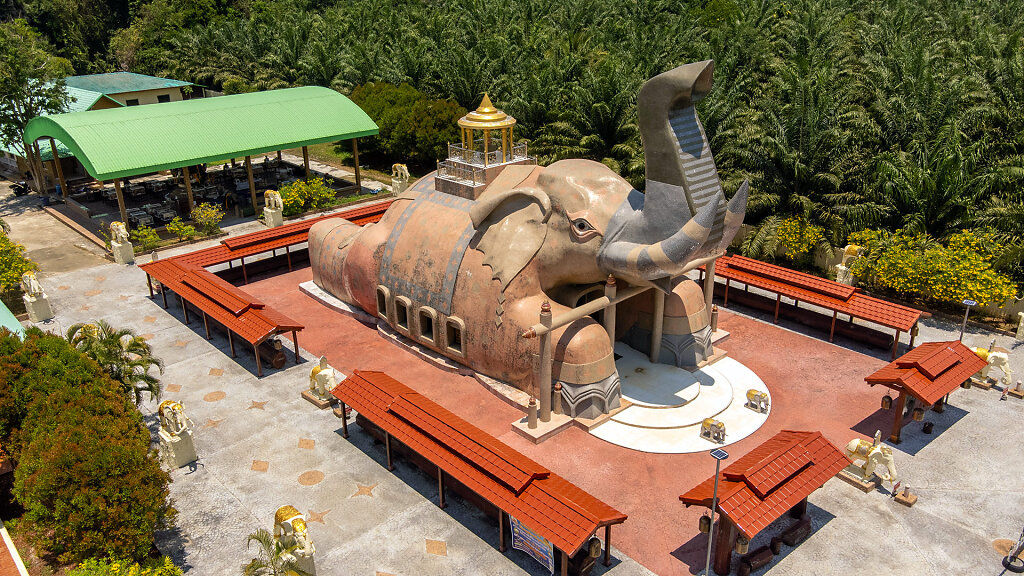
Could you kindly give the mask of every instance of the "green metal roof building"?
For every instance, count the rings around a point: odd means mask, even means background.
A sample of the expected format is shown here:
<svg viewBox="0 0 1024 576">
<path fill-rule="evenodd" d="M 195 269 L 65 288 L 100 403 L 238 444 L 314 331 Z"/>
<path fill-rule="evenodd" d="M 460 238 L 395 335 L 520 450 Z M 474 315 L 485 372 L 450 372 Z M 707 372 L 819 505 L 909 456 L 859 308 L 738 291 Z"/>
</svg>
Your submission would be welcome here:
<svg viewBox="0 0 1024 576">
<path fill-rule="evenodd" d="M 344 95 L 324 87 L 311 86 L 172 102 L 156 106 L 133 106 L 36 117 L 25 129 L 25 141 L 53 138 L 65 146 L 96 180 L 114 180 L 117 189 L 121 178 L 176 168 L 183 168 L 282 150 L 329 142 L 353 140 L 356 187 L 361 186 L 356 138 L 378 134 L 378 127 L 366 113 Z M 123 199 L 118 196 L 122 217 L 126 218 Z M 255 207 L 255 190 L 251 190 Z M 308 155 L 304 153 L 308 171 Z"/>
<path fill-rule="evenodd" d="M 188 82 L 127 72 L 108 73 L 66 77 L 65 82 L 68 87 L 94 92 L 106 95 L 170 88 L 179 88 L 193 85 Z"/>
</svg>

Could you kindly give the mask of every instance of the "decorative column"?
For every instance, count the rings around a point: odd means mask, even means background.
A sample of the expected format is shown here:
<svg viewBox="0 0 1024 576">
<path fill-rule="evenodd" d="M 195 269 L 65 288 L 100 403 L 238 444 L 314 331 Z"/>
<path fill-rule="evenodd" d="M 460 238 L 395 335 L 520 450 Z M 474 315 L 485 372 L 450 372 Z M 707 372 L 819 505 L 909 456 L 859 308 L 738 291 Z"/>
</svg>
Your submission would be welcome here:
<svg viewBox="0 0 1024 576">
<path fill-rule="evenodd" d="M 540 401 L 540 421 L 549 422 L 551 418 L 552 378 L 552 357 L 551 334 L 550 330 L 543 333 L 540 337 L 540 352 L 538 374 L 538 381 Z M 552 316 L 550 303 L 546 300 L 541 304 L 540 322 L 545 328 L 550 328 L 552 324 Z"/>
<path fill-rule="evenodd" d="M 610 274 L 606 280 L 605 291 L 605 296 L 612 302 L 604 309 L 603 322 L 604 327 L 614 348 L 615 338 L 616 306 L 614 300 L 617 290 L 615 278 Z"/>
<path fill-rule="evenodd" d="M 657 363 L 659 358 L 663 332 L 665 297 L 665 293 L 656 288 L 652 291 L 654 295 L 654 307 L 652 321 L 650 352 L 649 358 L 652 363 Z"/>
</svg>

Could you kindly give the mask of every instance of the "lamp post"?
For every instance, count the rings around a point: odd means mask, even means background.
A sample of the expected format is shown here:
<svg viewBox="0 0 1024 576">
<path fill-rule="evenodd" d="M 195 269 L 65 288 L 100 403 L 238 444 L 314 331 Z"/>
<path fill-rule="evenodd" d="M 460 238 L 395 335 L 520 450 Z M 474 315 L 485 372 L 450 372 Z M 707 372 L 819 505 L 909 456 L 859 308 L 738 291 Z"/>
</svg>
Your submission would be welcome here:
<svg viewBox="0 0 1024 576">
<path fill-rule="evenodd" d="M 967 322 L 970 309 L 972 306 L 976 306 L 978 304 L 975 300 L 966 299 L 962 302 L 965 307 L 965 315 L 961 327 L 959 340 L 962 342 L 963 335 L 966 327 Z"/>
<path fill-rule="evenodd" d="M 721 462 L 730 456 L 724 449 L 716 449 L 709 454 L 716 460 L 716 469 L 710 520 L 711 526 L 706 557 L 706 565 L 704 573 L 703 571 L 704 576 L 709 576 L 710 572 L 710 567 L 712 547 L 714 534 L 714 526 L 715 514 L 717 506 L 717 495 L 720 467 Z"/>
</svg>

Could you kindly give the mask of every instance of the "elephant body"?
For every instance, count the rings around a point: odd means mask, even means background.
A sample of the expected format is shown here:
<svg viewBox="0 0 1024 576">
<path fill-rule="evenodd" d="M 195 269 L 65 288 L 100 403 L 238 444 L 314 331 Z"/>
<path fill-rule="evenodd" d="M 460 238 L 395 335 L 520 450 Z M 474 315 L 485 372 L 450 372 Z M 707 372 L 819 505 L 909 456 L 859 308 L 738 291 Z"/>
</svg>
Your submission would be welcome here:
<svg viewBox="0 0 1024 576">
<path fill-rule="evenodd" d="M 447 192 L 450 182 L 432 172 L 399 195 L 378 223 L 361 228 L 342 219 L 323 220 L 309 229 L 309 251 L 315 283 L 324 290 L 378 318 L 400 334 L 459 363 L 535 395 L 539 394 L 539 347 L 536 339 L 522 337 L 538 322 L 545 302 L 556 319 L 602 291 L 606 280 L 614 278 L 621 288 L 650 287 L 665 294 L 659 362 L 694 366 L 711 355 L 711 332 L 701 290 L 682 274 L 721 255 L 741 224 L 747 196 L 747 183 L 726 203 L 708 143 L 692 106 L 710 89 L 711 61 L 679 67 L 647 82 L 637 100 L 646 154 L 678 165 L 673 169 L 647 167 L 647 194 L 641 193 L 603 164 L 586 160 L 563 160 L 544 167 L 516 162 L 487 169 L 486 186 L 468 196 Z M 598 321 L 586 315 L 552 330 L 552 380 L 561 383 L 562 400 L 571 416 L 594 418 L 619 406 L 620 388 L 612 340 L 621 338 L 639 351 L 650 350 L 655 300 L 640 295 L 617 306 L 615 335 L 610 335 Z"/>
<path fill-rule="evenodd" d="M 845 448 L 846 456 L 855 462 L 859 460 L 865 462 L 861 467 L 861 475 L 865 480 L 869 479 L 872 475 L 877 474 L 878 466 L 882 464 L 886 469 L 886 475 L 878 475 L 882 480 L 895 484 L 898 480 L 898 474 L 895 466 L 891 447 L 880 445 L 880 435 L 876 434 L 875 442 L 871 442 L 861 439 L 851 440 Z"/>
<path fill-rule="evenodd" d="M 276 511 L 275 518 L 274 536 L 286 550 L 285 554 L 296 563 L 296 567 L 308 574 L 315 574 L 315 565 L 313 559 L 315 552 L 315 548 L 308 534 L 307 526 L 303 516 L 294 506 L 283 506 Z"/>
<path fill-rule="evenodd" d="M 983 367 L 976 376 L 982 380 L 986 380 L 992 367 L 1002 370 L 1003 376 L 1000 380 L 1000 384 L 1005 387 L 1008 387 L 1012 381 L 1013 373 L 1009 364 L 1008 353 L 1003 348 L 998 349 L 970 348 L 974 353 L 987 362 L 986 366 Z"/>
</svg>

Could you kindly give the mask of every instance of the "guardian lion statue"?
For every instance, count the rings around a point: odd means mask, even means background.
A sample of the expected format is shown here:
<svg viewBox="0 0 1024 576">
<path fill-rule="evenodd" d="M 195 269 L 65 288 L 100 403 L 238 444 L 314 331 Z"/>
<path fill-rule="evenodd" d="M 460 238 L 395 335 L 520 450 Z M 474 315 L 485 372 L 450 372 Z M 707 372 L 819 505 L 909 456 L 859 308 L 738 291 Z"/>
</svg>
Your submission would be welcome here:
<svg viewBox="0 0 1024 576">
<path fill-rule="evenodd" d="M 859 466 L 859 472 L 862 478 L 866 481 L 876 474 L 882 480 L 894 484 L 898 483 L 898 474 L 894 462 L 892 449 L 881 444 L 881 432 L 877 430 L 873 442 L 870 442 L 860 439 L 851 440 L 845 448 L 846 457 L 853 461 L 855 467 L 857 461 L 863 461 L 863 465 Z M 878 474 L 878 465 L 886 467 L 886 474 L 882 475 Z"/>
</svg>

